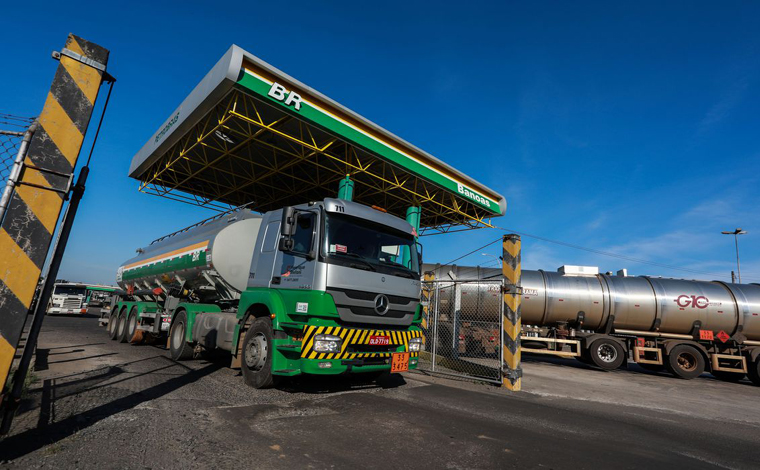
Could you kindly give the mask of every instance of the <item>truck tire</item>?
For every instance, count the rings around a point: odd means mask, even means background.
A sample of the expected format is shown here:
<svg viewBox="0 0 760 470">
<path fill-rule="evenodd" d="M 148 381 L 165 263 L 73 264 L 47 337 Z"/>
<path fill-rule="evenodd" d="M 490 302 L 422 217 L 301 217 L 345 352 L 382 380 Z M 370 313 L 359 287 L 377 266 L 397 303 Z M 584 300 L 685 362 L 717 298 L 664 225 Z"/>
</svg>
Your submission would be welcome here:
<svg viewBox="0 0 760 470">
<path fill-rule="evenodd" d="M 738 382 L 745 378 L 745 374 L 741 373 L 721 371 L 711 371 L 711 374 L 717 379 L 722 381 L 731 382 Z"/>
<path fill-rule="evenodd" d="M 754 385 L 760 386 L 760 356 L 753 361 L 748 364 L 748 371 L 747 376 Z"/>
<path fill-rule="evenodd" d="M 180 361 L 192 359 L 194 351 L 194 347 L 186 341 L 187 315 L 185 311 L 179 311 L 173 321 L 171 326 L 169 335 L 170 353 L 172 359 L 176 361 Z"/>
<path fill-rule="evenodd" d="M 127 342 L 127 320 L 128 312 L 125 306 L 120 313 L 117 324 L 117 334 L 116 339 L 117 337 L 118 342 L 123 343 Z"/>
<path fill-rule="evenodd" d="M 137 311 L 136 307 L 133 307 L 130 312 L 127 318 L 126 330 L 126 334 L 127 342 L 131 343 L 134 339 L 135 335 L 137 331 Z"/>
<path fill-rule="evenodd" d="M 116 312 L 112 312 L 109 316 L 109 320 L 107 330 L 110 339 L 115 341 L 116 337 L 118 320 L 118 316 Z"/>
<path fill-rule="evenodd" d="M 601 338 L 594 341 L 588 349 L 588 354 L 592 364 L 604 370 L 614 370 L 620 368 L 625 359 L 625 352 L 620 344 L 612 339 L 605 338 Z"/>
<path fill-rule="evenodd" d="M 259 389 L 269 388 L 275 385 L 278 378 L 272 375 L 272 353 L 274 348 L 273 339 L 273 331 L 271 321 L 268 317 L 256 318 L 247 331 L 244 338 L 242 348 L 241 368 L 245 383 L 250 386 Z"/>
<path fill-rule="evenodd" d="M 666 358 L 665 362 L 667 370 L 676 377 L 689 380 L 697 377 L 704 372 L 705 364 L 704 358 L 700 352 L 692 346 L 682 344 L 674 347 Z"/>
</svg>

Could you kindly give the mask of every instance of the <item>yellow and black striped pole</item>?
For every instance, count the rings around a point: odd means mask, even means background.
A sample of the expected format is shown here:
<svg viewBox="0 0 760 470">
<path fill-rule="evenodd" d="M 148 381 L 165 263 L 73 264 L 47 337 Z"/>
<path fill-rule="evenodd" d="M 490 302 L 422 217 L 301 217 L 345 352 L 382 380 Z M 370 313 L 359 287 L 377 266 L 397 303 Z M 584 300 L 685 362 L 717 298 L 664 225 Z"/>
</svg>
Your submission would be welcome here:
<svg viewBox="0 0 760 470">
<path fill-rule="evenodd" d="M 109 50 L 70 34 L 62 51 L 53 55 L 60 61 L 53 82 L 38 120 L 38 127 L 31 140 L 16 187 L 3 217 L 0 229 L 0 389 L 4 388 L 12 362 L 61 210 L 65 194 L 68 190 L 100 87 L 104 77 Z"/>
<path fill-rule="evenodd" d="M 522 378 L 520 337 L 521 331 L 521 240 L 519 235 L 509 234 L 503 237 L 502 269 L 505 282 L 503 297 L 504 306 L 502 355 L 503 359 L 503 385 L 513 391 L 521 391 L 521 376 Z"/>
</svg>

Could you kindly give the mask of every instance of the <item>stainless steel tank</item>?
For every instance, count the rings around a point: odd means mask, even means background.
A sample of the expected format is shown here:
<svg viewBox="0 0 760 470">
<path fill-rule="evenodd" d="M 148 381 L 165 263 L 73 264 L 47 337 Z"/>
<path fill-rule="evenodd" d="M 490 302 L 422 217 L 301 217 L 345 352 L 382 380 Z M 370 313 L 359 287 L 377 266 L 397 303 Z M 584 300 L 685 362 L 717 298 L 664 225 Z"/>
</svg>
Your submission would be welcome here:
<svg viewBox="0 0 760 470">
<path fill-rule="evenodd" d="M 117 284 L 126 291 L 179 284 L 186 289 L 197 289 L 206 298 L 235 299 L 247 286 L 249 272 L 261 223 L 261 216 L 246 210 L 241 210 L 199 224 L 162 238 L 139 250 L 137 256 L 125 262 L 117 271 Z"/>
<path fill-rule="evenodd" d="M 583 311 L 583 328 L 594 330 L 604 328 L 610 316 L 614 316 L 614 328 L 621 330 L 656 331 L 673 334 L 690 334 L 696 320 L 700 321 L 702 330 L 722 331 L 732 335 L 740 330 L 749 340 L 760 341 L 760 285 L 673 279 L 642 276 L 613 276 L 605 274 L 567 274 L 558 272 L 522 270 L 523 297 L 522 302 L 522 323 L 527 325 L 550 326 L 563 322 L 576 322 Z M 457 279 L 495 279 L 501 276 L 501 269 L 485 269 L 476 267 L 427 265 L 426 269 L 435 271 L 438 279 L 452 271 Z M 484 302 L 482 308 L 499 308 L 490 304 Z M 474 284 L 463 284 L 468 289 L 477 290 Z M 472 315 L 489 316 L 488 312 Z M 462 303 L 467 302 L 463 294 Z"/>
</svg>

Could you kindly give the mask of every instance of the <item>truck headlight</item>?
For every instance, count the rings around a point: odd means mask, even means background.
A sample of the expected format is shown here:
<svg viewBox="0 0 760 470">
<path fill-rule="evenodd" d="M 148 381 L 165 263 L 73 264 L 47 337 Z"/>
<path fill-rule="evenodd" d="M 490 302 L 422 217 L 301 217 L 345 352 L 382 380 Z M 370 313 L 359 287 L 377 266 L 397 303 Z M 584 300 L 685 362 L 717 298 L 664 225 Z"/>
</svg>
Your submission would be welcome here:
<svg viewBox="0 0 760 470">
<path fill-rule="evenodd" d="M 421 336 L 416 338 L 412 338 L 409 342 L 409 351 L 412 352 L 418 352 L 421 350 L 422 346 L 422 340 Z"/>
<path fill-rule="evenodd" d="M 313 350 L 316 352 L 325 353 L 329 353 L 340 352 L 341 348 L 342 338 L 338 336 L 322 334 L 319 334 L 314 337 Z"/>
</svg>

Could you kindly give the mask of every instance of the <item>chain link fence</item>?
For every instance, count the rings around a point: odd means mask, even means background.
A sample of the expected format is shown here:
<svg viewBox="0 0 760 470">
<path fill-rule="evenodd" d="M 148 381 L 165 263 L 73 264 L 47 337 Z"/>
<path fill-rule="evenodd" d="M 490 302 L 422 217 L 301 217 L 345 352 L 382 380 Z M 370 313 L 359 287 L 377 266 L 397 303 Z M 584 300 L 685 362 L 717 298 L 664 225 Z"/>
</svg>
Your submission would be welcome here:
<svg viewBox="0 0 760 470">
<path fill-rule="evenodd" d="M 24 140 L 24 136 L 33 129 L 34 118 L 29 118 L 21 117 L 0 112 L 0 221 L 2 221 L 4 211 L 11 195 L 13 185 L 8 181 L 14 174 L 14 166 L 18 161 L 19 165 L 24 156 L 20 154 Z M 18 171 L 17 169 L 14 176 L 18 176 Z"/>
<path fill-rule="evenodd" d="M 427 319 L 425 326 L 425 350 L 421 355 L 418 368 L 425 371 L 501 383 L 502 379 L 501 370 L 502 324 L 503 302 L 501 296 L 503 280 L 499 279 L 479 280 L 449 280 L 427 281 L 423 283 L 423 288 L 427 293 L 429 300 L 426 305 Z"/>
</svg>

